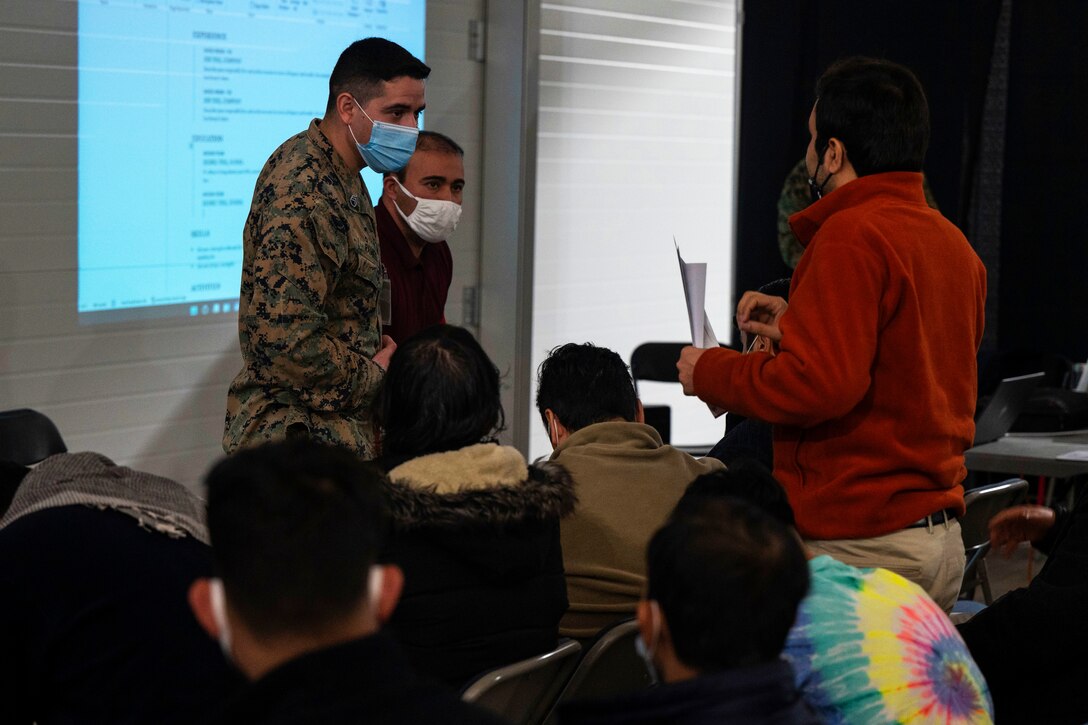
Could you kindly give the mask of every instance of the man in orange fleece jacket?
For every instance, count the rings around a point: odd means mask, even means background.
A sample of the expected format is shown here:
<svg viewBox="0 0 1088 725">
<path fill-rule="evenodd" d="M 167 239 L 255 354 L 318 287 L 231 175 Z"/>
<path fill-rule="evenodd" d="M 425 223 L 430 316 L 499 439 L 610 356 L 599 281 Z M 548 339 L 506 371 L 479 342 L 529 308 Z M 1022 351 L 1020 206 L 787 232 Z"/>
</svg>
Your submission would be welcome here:
<svg viewBox="0 0 1088 725">
<path fill-rule="evenodd" d="M 961 232 L 924 201 L 921 170 L 929 134 L 928 106 L 921 85 L 907 68 L 885 61 L 853 57 L 830 66 L 817 84 L 817 99 L 809 119 L 810 142 L 806 158 L 817 202 L 790 218 L 791 227 L 806 248 L 793 277 L 788 301 L 748 291 L 738 304 L 737 320 L 742 330 L 772 339 L 778 354 L 685 348 L 677 365 L 685 391 L 719 407 L 773 423 L 775 474 L 786 488 L 801 532 L 811 549 L 856 566 L 883 566 L 919 583 L 946 610 L 955 603 L 965 560 L 957 517 L 963 513 L 964 451 L 972 444 L 976 395 L 976 356 L 984 325 L 985 268 Z"/>
</svg>

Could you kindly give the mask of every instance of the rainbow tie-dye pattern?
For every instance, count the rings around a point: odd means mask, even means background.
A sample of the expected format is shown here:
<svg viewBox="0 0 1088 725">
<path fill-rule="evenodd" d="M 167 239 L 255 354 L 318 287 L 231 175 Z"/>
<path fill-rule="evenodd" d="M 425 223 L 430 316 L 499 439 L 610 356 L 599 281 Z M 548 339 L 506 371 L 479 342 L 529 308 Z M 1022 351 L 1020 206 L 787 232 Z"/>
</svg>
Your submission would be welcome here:
<svg viewBox="0 0 1088 725">
<path fill-rule="evenodd" d="M 827 723 L 874 724 L 913 723 L 992 724 L 992 702 L 984 679 L 950 620 L 920 587 L 885 569 L 857 569 L 823 555 L 810 560 L 811 591 L 801 604 L 795 624 L 788 637 L 784 654 L 794 667 L 798 685 L 813 708 Z"/>
</svg>

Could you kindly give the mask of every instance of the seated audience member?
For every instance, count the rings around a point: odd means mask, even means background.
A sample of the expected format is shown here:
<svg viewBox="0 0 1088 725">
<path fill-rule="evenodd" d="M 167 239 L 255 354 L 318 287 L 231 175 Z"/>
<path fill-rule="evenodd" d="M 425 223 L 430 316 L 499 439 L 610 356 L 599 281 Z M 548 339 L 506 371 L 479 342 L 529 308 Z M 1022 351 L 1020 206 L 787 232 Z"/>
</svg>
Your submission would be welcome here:
<svg viewBox="0 0 1088 725">
<path fill-rule="evenodd" d="M 809 552 L 810 591 L 799 607 L 797 619 L 786 640 L 784 655 L 794 667 L 797 684 L 824 722 L 882 724 L 910 722 L 939 722 L 949 724 L 992 723 L 992 709 L 985 681 L 947 616 L 919 586 L 886 569 L 859 569 Z M 709 502 L 725 497 L 743 499 L 760 508 L 793 530 L 793 513 L 784 490 L 765 468 L 752 461 L 737 462 L 727 471 L 706 475 L 693 482 L 678 506 L 678 511 L 700 510 Z"/>
<path fill-rule="evenodd" d="M 444 310 L 452 277 L 452 256 L 446 240 L 454 231 L 460 218 L 465 178 L 462 147 L 441 133 L 423 130 L 418 135 L 415 150 L 404 169 L 384 174 L 382 194 L 374 209 L 383 265 L 390 280 L 391 298 L 391 324 L 383 324 L 382 332 L 399 344 L 425 328 L 445 322 Z"/>
<path fill-rule="evenodd" d="M 0 467 L 4 475 L 3 489 L 15 492 L 0 521 L 0 620 L 4 625 L 0 655 L 0 721 L 14 725 L 61 723 L 192 723 L 205 721 L 242 683 L 213 642 L 206 638 L 184 601 L 191 582 L 211 572 L 212 564 L 200 501 L 177 482 L 119 466 L 97 453 L 53 455 L 32 469 L 6 463 Z"/>
<path fill-rule="evenodd" d="M 794 684 L 791 667 L 778 656 L 809 582 L 802 546 L 789 529 L 754 506 L 741 500 L 722 498 L 673 516 L 652 538 L 647 552 L 648 592 L 638 606 L 640 650 L 665 684 L 621 699 L 574 703 L 561 710 L 562 723 L 666 723 L 682 725 L 697 723 L 817 723 Z"/>
<path fill-rule="evenodd" d="M 557 645 L 559 621 L 567 606 L 558 521 L 575 507 L 573 483 L 558 464 L 530 466 L 515 448 L 497 445 L 492 438 L 503 423 L 498 370 L 471 334 L 462 328 L 442 325 L 429 328 L 402 344 L 393 357 L 378 402 L 378 414 L 384 427 L 382 464 L 390 477 L 385 489 L 393 527 L 383 557 L 403 569 L 407 581 L 400 605 L 389 624 L 417 669 L 457 686 L 484 671 L 553 649 Z"/>
<path fill-rule="evenodd" d="M 381 474 L 346 450 L 306 440 L 289 440 L 246 449 L 218 463 L 207 476 L 208 519 L 217 579 L 200 579 L 190 588 L 189 601 L 200 622 L 252 683 L 222 717 L 224 723 L 268 724 L 273 723 L 494 723 L 496 718 L 459 701 L 451 691 L 416 677 L 393 639 L 379 630 L 396 606 L 403 579 L 397 567 L 376 564 L 385 526 L 380 489 Z"/>
<path fill-rule="evenodd" d="M 1048 555 L 1045 565 L 1027 587 L 1011 591 L 958 628 L 990 685 L 998 723 L 1088 723 L 1088 658 L 1088 626 L 1085 619 L 1088 605 L 1088 498 L 1080 491 L 1072 511 L 1035 506 L 1016 506 L 1000 513 L 989 523 L 992 547 L 1007 554 L 1021 541 L 1028 541 Z"/>
<path fill-rule="evenodd" d="M 711 459 L 698 460 L 663 442 L 657 431 L 644 423 L 643 411 L 627 366 L 615 352 L 588 344 L 568 344 L 554 349 L 539 367 L 537 405 L 554 451 L 549 460 L 562 465 L 574 480 L 579 502 L 574 515 L 563 520 L 560 528 L 570 607 L 561 624 L 562 635 L 588 639 L 607 626 L 632 616 L 645 585 L 645 561 L 642 555 L 651 536 L 669 514 L 688 483 L 699 475 L 722 468 L 721 462 Z"/>
</svg>

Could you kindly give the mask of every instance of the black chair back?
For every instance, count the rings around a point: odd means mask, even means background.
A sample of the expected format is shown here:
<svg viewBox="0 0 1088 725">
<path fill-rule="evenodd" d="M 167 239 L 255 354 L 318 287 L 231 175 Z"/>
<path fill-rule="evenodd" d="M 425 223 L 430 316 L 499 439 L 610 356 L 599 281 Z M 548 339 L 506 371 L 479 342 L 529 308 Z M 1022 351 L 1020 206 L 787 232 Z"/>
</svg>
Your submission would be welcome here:
<svg viewBox="0 0 1088 725">
<path fill-rule="evenodd" d="M 555 725 L 559 723 L 557 712 L 559 706 L 566 702 L 585 699 L 606 699 L 646 689 L 654 684 L 653 676 L 635 649 L 635 641 L 639 633 L 637 622 L 632 619 L 618 623 L 603 631 L 582 657 L 576 669 L 557 700 L 556 707 L 545 721 L 545 725 Z"/>
<path fill-rule="evenodd" d="M 24 408 L 0 412 L 0 460 L 10 461 L 25 466 L 37 463 L 52 455 L 68 451 L 58 429 L 48 417 L 37 411 Z"/>
</svg>

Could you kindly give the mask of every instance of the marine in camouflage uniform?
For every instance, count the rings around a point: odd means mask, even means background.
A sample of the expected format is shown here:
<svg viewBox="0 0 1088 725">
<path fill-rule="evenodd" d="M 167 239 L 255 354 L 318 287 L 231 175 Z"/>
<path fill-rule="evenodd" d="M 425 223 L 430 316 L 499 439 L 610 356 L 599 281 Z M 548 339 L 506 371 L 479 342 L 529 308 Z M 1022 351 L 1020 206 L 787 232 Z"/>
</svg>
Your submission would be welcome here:
<svg viewBox="0 0 1088 725">
<path fill-rule="evenodd" d="M 371 358 L 380 349 L 381 332 L 378 305 L 382 277 L 373 206 L 360 175 L 348 169 L 314 119 L 307 130 L 286 141 L 270 157 L 259 176 L 244 231 L 244 257 L 240 295 L 239 336 L 244 365 L 229 387 L 223 448 L 227 452 L 268 439 L 284 437 L 289 426 L 304 424 L 312 437 L 346 447 L 369 459 L 377 453 L 369 408 L 385 373 Z"/>
</svg>

